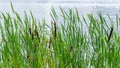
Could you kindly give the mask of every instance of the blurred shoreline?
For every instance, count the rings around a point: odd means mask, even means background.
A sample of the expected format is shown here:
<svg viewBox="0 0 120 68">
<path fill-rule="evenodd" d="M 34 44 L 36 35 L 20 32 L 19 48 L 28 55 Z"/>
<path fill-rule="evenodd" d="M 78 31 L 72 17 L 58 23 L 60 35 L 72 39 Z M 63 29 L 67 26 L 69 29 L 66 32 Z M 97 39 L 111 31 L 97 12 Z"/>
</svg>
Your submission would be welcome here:
<svg viewBox="0 0 120 68">
<path fill-rule="evenodd" d="M 75 10 L 77 8 L 79 12 L 81 15 L 85 15 L 86 17 L 87 13 L 92 13 L 94 13 L 92 14 L 97 15 L 98 12 L 101 12 L 102 14 L 107 16 L 107 14 L 108 14 L 114 18 L 116 15 L 116 14 L 120 14 L 119 12 L 120 4 L 116 3 L 52 3 L 54 2 L 40 3 L 35 2 L 31 3 L 33 2 L 30 3 L 26 2 L 28 3 L 24 2 L 26 3 L 20 2 L 12 2 L 14 9 L 19 13 L 20 13 L 21 16 L 24 17 L 24 11 L 28 12 L 29 14 L 29 11 L 32 11 L 35 17 L 35 18 L 40 19 L 44 18 L 50 20 L 50 14 L 52 5 L 58 14 L 59 14 L 59 8 L 61 7 L 66 10 L 71 9 Z M 12 13 L 11 9 L 10 2 L 5 2 L 1 3 L 0 1 L 0 12 L 7 12 Z"/>
<path fill-rule="evenodd" d="M 57 5 L 65 6 L 63 5 L 68 6 L 77 6 L 75 7 L 80 6 L 99 6 L 112 7 L 112 6 L 119 7 L 120 5 L 119 3 L 51 3 L 53 2 L 47 3 L 35 3 L 37 2 L 33 3 L 26 3 L 16 2 L 12 2 L 13 6 L 14 4 L 21 5 L 50 5 L 48 4 L 59 6 Z M 10 2 L 6 2 L 4 3 L 0 3 L 0 5 L 8 5 L 6 4 L 10 5 Z"/>
</svg>

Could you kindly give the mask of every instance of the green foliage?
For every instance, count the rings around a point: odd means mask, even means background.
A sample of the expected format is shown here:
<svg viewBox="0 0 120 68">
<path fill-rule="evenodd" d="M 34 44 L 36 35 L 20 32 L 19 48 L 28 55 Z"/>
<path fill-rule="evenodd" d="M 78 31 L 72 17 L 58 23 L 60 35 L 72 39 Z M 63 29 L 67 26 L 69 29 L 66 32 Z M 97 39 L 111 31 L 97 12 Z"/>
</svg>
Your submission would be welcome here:
<svg viewBox="0 0 120 68">
<path fill-rule="evenodd" d="M 52 68 L 119 68 L 120 66 L 120 38 L 119 28 L 120 22 L 120 18 L 117 14 L 116 17 L 116 22 L 113 23 L 113 22 L 109 15 L 108 16 L 109 20 L 110 18 L 110 23 L 108 23 L 106 19 L 101 15 L 103 14 L 98 14 L 99 18 L 94 17 L 94 15 L 90 14 L 87 15 L 87 20 L 85 16 L 80 16 L 78 11 L 77 8 L 74 12 L 71 8 L 68 12 L 61 8 L 60 7 L 61 15 L 58 16 L 58 15 L 53 7 L 52 6 L 52 11 L 50 14 L 53 20 L 51 21 L 51 25 L 47 25 L 46 21 L 44 20 L 43 19 L 41 23 L 34 18 L 34 13 L 33 15 L 31 11 L 29 17 L 25 11 L 24 16 L 24 18 L 21 18 L 19 14 L 16 12 L 11 3 L 12 10 L 15 17 L 14 18 L 8 13 L 1 13 L 0 20 L 0 67 L 5 68 L 43 68 L 47 67 Z M 62 17 L 63 22 L 59 22 L 59 18 L 61 18 Z"/>
</svg>

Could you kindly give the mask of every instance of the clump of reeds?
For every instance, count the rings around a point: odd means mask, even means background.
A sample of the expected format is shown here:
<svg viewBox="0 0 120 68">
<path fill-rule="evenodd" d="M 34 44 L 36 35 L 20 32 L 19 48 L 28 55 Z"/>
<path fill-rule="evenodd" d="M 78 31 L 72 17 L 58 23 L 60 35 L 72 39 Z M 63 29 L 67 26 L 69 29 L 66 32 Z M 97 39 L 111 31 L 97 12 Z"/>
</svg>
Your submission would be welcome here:
<svg viewBox="0 0 120 68">
<path fill-rule="evenodd" d="M 51 13 L 52 21 L 52 25 L 47 25 L 48 21 L 47 23 L 44 19 L 40 24 L 39 21 L 36 21 L 31 11 L 30 13 L 30 17 L 28 16 L 26 12 L 25 11 L 24 19 L 22 19 L 18 13 L 14 10 L 12 4 L 11 5 L 12 9 L 15 16 L 13 19 L 9 13 L 1 13 L 0 18 L 0 38 L 0 67 L 5 68 L 3 67 L 24 68 L 24 67 L 41 68 L 49 67 L 56 68 L 89 68 L 93 67 L 94 68 L 99 68 L 103 67 L 107 68 L 119 68 L 120 66 L 120 59 L 119 61 L 120 53 L 119 55 L 120 47 L 120 34 L 118 30 L 120 21 L 119 22 L 120 17 L 116 15 L 116 22 L 112 23 L 108 23 L 106 19 L 101 15 L 103 14 L 98 14 L 99 18 L 95 18 L 93 14 L 88 14 L 87 17 L 81 16 L 80 16 L 78 11 L 77 8 L 74 12 L 71 8 L 69 11 L 65 11 L 64 9 L 60 8 L 60 13 L 59 17 L 54 8 L 52 8 Z M 59 22 L 59 18 L 61 18 L 63 22 Z M 115 26 L 113 27 L 109 28 L 111 24 Z M 50 32 L 47 31 L 48 28 L 50 28 Z M 108 21 L 112 21 L 109 16 L 108 16 L 110 20 Z M 107 30 L 110 28 L 110 30 L 111 31 Z M 36 24 L 39 23 L 39 25 Z M 117 26 L 117 31 L 116 29 Z M 107 42 L 106 40 L 107 37 Z"/>
</svg>

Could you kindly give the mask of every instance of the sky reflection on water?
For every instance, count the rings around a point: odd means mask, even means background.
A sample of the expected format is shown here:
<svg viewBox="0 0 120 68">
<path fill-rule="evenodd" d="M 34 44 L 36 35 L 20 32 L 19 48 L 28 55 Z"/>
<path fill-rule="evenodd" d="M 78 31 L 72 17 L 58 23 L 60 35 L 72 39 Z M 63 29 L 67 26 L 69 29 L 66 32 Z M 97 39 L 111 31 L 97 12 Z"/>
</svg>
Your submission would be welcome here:
<svg viewBox="0 0 120 68">
<path fill-rule="evenodd" d="M 96 17 L 97 15 L 97 13 L 100 12 L 104 15 L 109 14 L 110 14 L 111 18 L 112 17 L 116 16 L 116 14 L 119 14 L 119 10 L 120 4 L 119 6 L 120 0 L 114 0 L 114 3 L 113 0 L 106 0 L 108 1 L 100 0 L 73 0 L 75 1 L 71 0 L 28 0 L 30 1 L 26 0 L 28 1 L 24 0 L 23 1 L 21 0 L 12 0 L 14 8 L 23 18 L 24 14 L 24 10 L 25 11 L 29 13 L 30 9 L 31 10 L 36 18 L 41 20 L 43 18 L 47 18 L 45 19 L 50 20 L 50 15 L 48 14 L 52 11 L 51 10 L 52 5 L 56 10 L 58 13 L 59 15 L 59 7 L 61 7 L 65 9 L 66 10 L 70 9 L 70 8 L 74 10 L 77 8 L 81 16 L 82 15 L 87 15 L 89 13 L 93 13 Z M 7 12 L 12 13 L 10 5 L 10 0 L 0 0 L 0 12 Z"/>
</svg>

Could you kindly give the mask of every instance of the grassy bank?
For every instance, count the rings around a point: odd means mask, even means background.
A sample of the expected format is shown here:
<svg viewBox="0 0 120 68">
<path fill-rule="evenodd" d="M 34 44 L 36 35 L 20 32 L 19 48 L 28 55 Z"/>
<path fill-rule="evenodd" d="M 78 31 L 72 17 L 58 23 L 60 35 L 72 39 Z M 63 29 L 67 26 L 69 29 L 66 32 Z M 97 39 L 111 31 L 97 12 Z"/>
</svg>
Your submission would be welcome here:
<svg viewBox="0 0 120 68">
<path fill-rule="evenodd" d="M 34 17 L 34 13 L 33 15 L 31 11 L 29 16 L 25 11 L 24 15 L 24 19 L 22 19 L 18 13 L 12 8 L 12 12 L 13 10 L 14 17 L 13 17 L 8 13 L 1 13 L 0 20 L 0 34 L 1 38 L 0 43 L 0 67 L 5 68 L 43 68 L 47 67 L 52 68 L 119 68 L 120 66 L 120 34 L 119 30 L 120 26 L 120 17 L 116 15 L 116 22 L 113 22 L 109 15 L 108 16 L 110 22 L 108 23 L 106 19 L 101 15 L 103 14 L 98 13 L 98 18 L 94 17 L 94 15 L 90 14 L 86 15 L 89 20 L 86 20 L 86 17 L 80 16 L 78 10 L 74 11 L 70 9 L 67 13 L 64 9 L 60 8 L 61 12 L 59 16 L 55 11 L 53 7 L 51 10 L 51 13 L 50 13 L 52 20 L 51 22 L 47 22 L 45 20 L 39 21 L 37 21 Z M 62 22 L 59 22 L 58 18 L 62 18 Z M 48 26 L 48 23 L 52 24 Z"/>
</svg>

